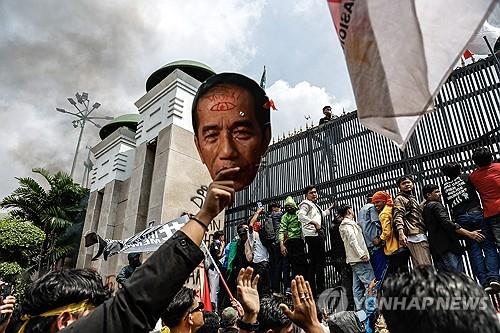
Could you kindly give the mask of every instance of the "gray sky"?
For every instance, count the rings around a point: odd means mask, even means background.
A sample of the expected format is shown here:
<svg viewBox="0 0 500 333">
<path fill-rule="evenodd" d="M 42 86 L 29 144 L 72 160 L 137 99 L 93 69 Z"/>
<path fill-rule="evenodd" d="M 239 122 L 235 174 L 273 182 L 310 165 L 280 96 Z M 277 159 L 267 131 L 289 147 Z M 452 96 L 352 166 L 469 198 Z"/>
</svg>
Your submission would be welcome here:
<svg viewBox="0 0 500 333">
<path fill-rule="evenodd" d="M 4 0 L 0 2 L 0 123 L 2 127 L 0 134 L 0 197 L 7 195 L 17 186 L 15 176 L 32 176 L 30 170 L 35 167 L 46 167 L 52 171 L 63 170 L 69 172 L 79 131 L 71 126 L 71 118 L 55 111 L 56 107 L 72 109 L 66 98 L 77 92 L 88 91 L 92 103 L 97 101 L 103 104 L 96 115 L 117 115 L 136 112 L 134 102 L 145 93 L 145 81 L 151 73 L 166 63 L 181 59 L 193 59 L 207 64 L 217 71 L 238 71 L 259 80 L 265 63 L 267 69 L 267 92 L 274 100 L 279 110 L 272 113 L 274 136 L 305 125 L 304 115 L 309 115 L 316 125 L 321 115 L 321 107 L 331 103 L 336 113 L 354 110 L 355 104 L 342 52 L 336 37 L 326 3 L 318 0 L 273 1 L 269 0 L 221 0 L 149 1 L 115 0 L 102 1 Z M 83 169 L 84 146 L 98 143 L 97 129 L 87 126 L 82 143 L 81 158 L 77 163 L 76 180 L 81 181 Z"/>
</svg>

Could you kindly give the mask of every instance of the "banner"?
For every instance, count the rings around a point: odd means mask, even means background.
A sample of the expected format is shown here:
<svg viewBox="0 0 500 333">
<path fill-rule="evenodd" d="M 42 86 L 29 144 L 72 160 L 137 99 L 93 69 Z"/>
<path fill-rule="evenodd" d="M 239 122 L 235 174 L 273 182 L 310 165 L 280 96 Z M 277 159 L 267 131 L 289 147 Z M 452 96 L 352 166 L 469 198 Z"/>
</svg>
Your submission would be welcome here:
<svg viewBox="0 0 500 333">
<path fill-rule="evenodd" d="M 358 117 L 364 126 L 396 142 L 400 147 L 404 147 L 422 115 L 433 110 L 433 100 L 462 54 L 468 43 L 477 32 L 496 3 L 496 0 L 374 0 L 327 0 L 339 40 L 343 48 L 358 110 Z"/>
<path fill-rule="evenodd" d="M 151 252 L 155 251 L 186 223 L 190 220 L 187 214 L 163 224 L 152 226 L 133 236 L 125 240 L 119 240 L 103 239 L 94 232 L 88 233 L 85 237 L 85 247 L 88 247 L 98 243 L 99 248 L 97 253 L 92 260 L 97 260 L 102 255 L 105 260 L 118 253 L 128 253 Z"/>
</svg>

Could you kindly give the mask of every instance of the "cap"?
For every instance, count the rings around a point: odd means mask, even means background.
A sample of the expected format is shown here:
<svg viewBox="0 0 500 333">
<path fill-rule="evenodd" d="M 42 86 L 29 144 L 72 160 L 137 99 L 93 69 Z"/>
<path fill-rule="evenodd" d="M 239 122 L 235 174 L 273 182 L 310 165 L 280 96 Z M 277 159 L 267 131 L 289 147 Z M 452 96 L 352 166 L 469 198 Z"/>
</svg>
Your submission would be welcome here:
<svg viewBox="0 0 500 333">
<path fill-rule="evenodd" d="M 221 318 L 221 327 L 224 327 L 231 326 L 238 317 L 238 314 L 236 310 L 232 307 L 227 307 L 222 311 Z"/>
</svg>

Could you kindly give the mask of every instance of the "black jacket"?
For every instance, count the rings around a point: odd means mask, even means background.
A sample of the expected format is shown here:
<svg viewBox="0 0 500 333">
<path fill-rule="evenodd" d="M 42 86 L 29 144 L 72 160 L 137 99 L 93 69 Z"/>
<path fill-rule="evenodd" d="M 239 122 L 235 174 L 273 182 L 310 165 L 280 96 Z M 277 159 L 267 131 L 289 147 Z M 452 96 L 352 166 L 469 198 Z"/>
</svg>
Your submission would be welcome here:
<svg viewBox="0 0 500 333">
<path fill-rule="evenodd" d="M 59 332 L 94 332 L 111 333 L 126 332 L 131 333 L 148 332 L 153 330 L 161 314 L 166 308 L 191 274 L 204 257 L 203 253 L 197 245 L 181 231 L 177 231 L 174 235 L 157 250 L 148 260 L 135 270 L 134 274 L 125 282 L 124 287 L 116 295 L 95 309 L 91 314 L 78 320 L 68 327 Z"/>
<path fill-rule="evenodd" d="M 453 252 L 459 254 L 464 252 L 459 242 L 456 230 L 462 228 L 458 224 L 451 222 L 444 206 L 440 202 L 432 201 L 427 201 L 424 206 L 423 211 L 423 219 L 428 231 L 428 240 L 431 254 L 434 256 L 440 256 L 447 252 Z"/>
</svg>

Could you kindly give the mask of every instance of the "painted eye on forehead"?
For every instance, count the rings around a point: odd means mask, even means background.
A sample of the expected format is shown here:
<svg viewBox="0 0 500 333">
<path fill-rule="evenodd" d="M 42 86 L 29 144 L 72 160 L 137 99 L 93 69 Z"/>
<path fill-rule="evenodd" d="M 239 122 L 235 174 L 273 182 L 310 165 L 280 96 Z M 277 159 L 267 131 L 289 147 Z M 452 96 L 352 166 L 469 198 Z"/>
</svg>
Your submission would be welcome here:
<svg viewBox="0 0 500 333">
<path fill-rule="evenodd" d="M 230 102 L 218 102 L 210 107 L 210 111 L 228 111 L 233 109 L 237 106 L 236 105 Z"/>
</svg>

